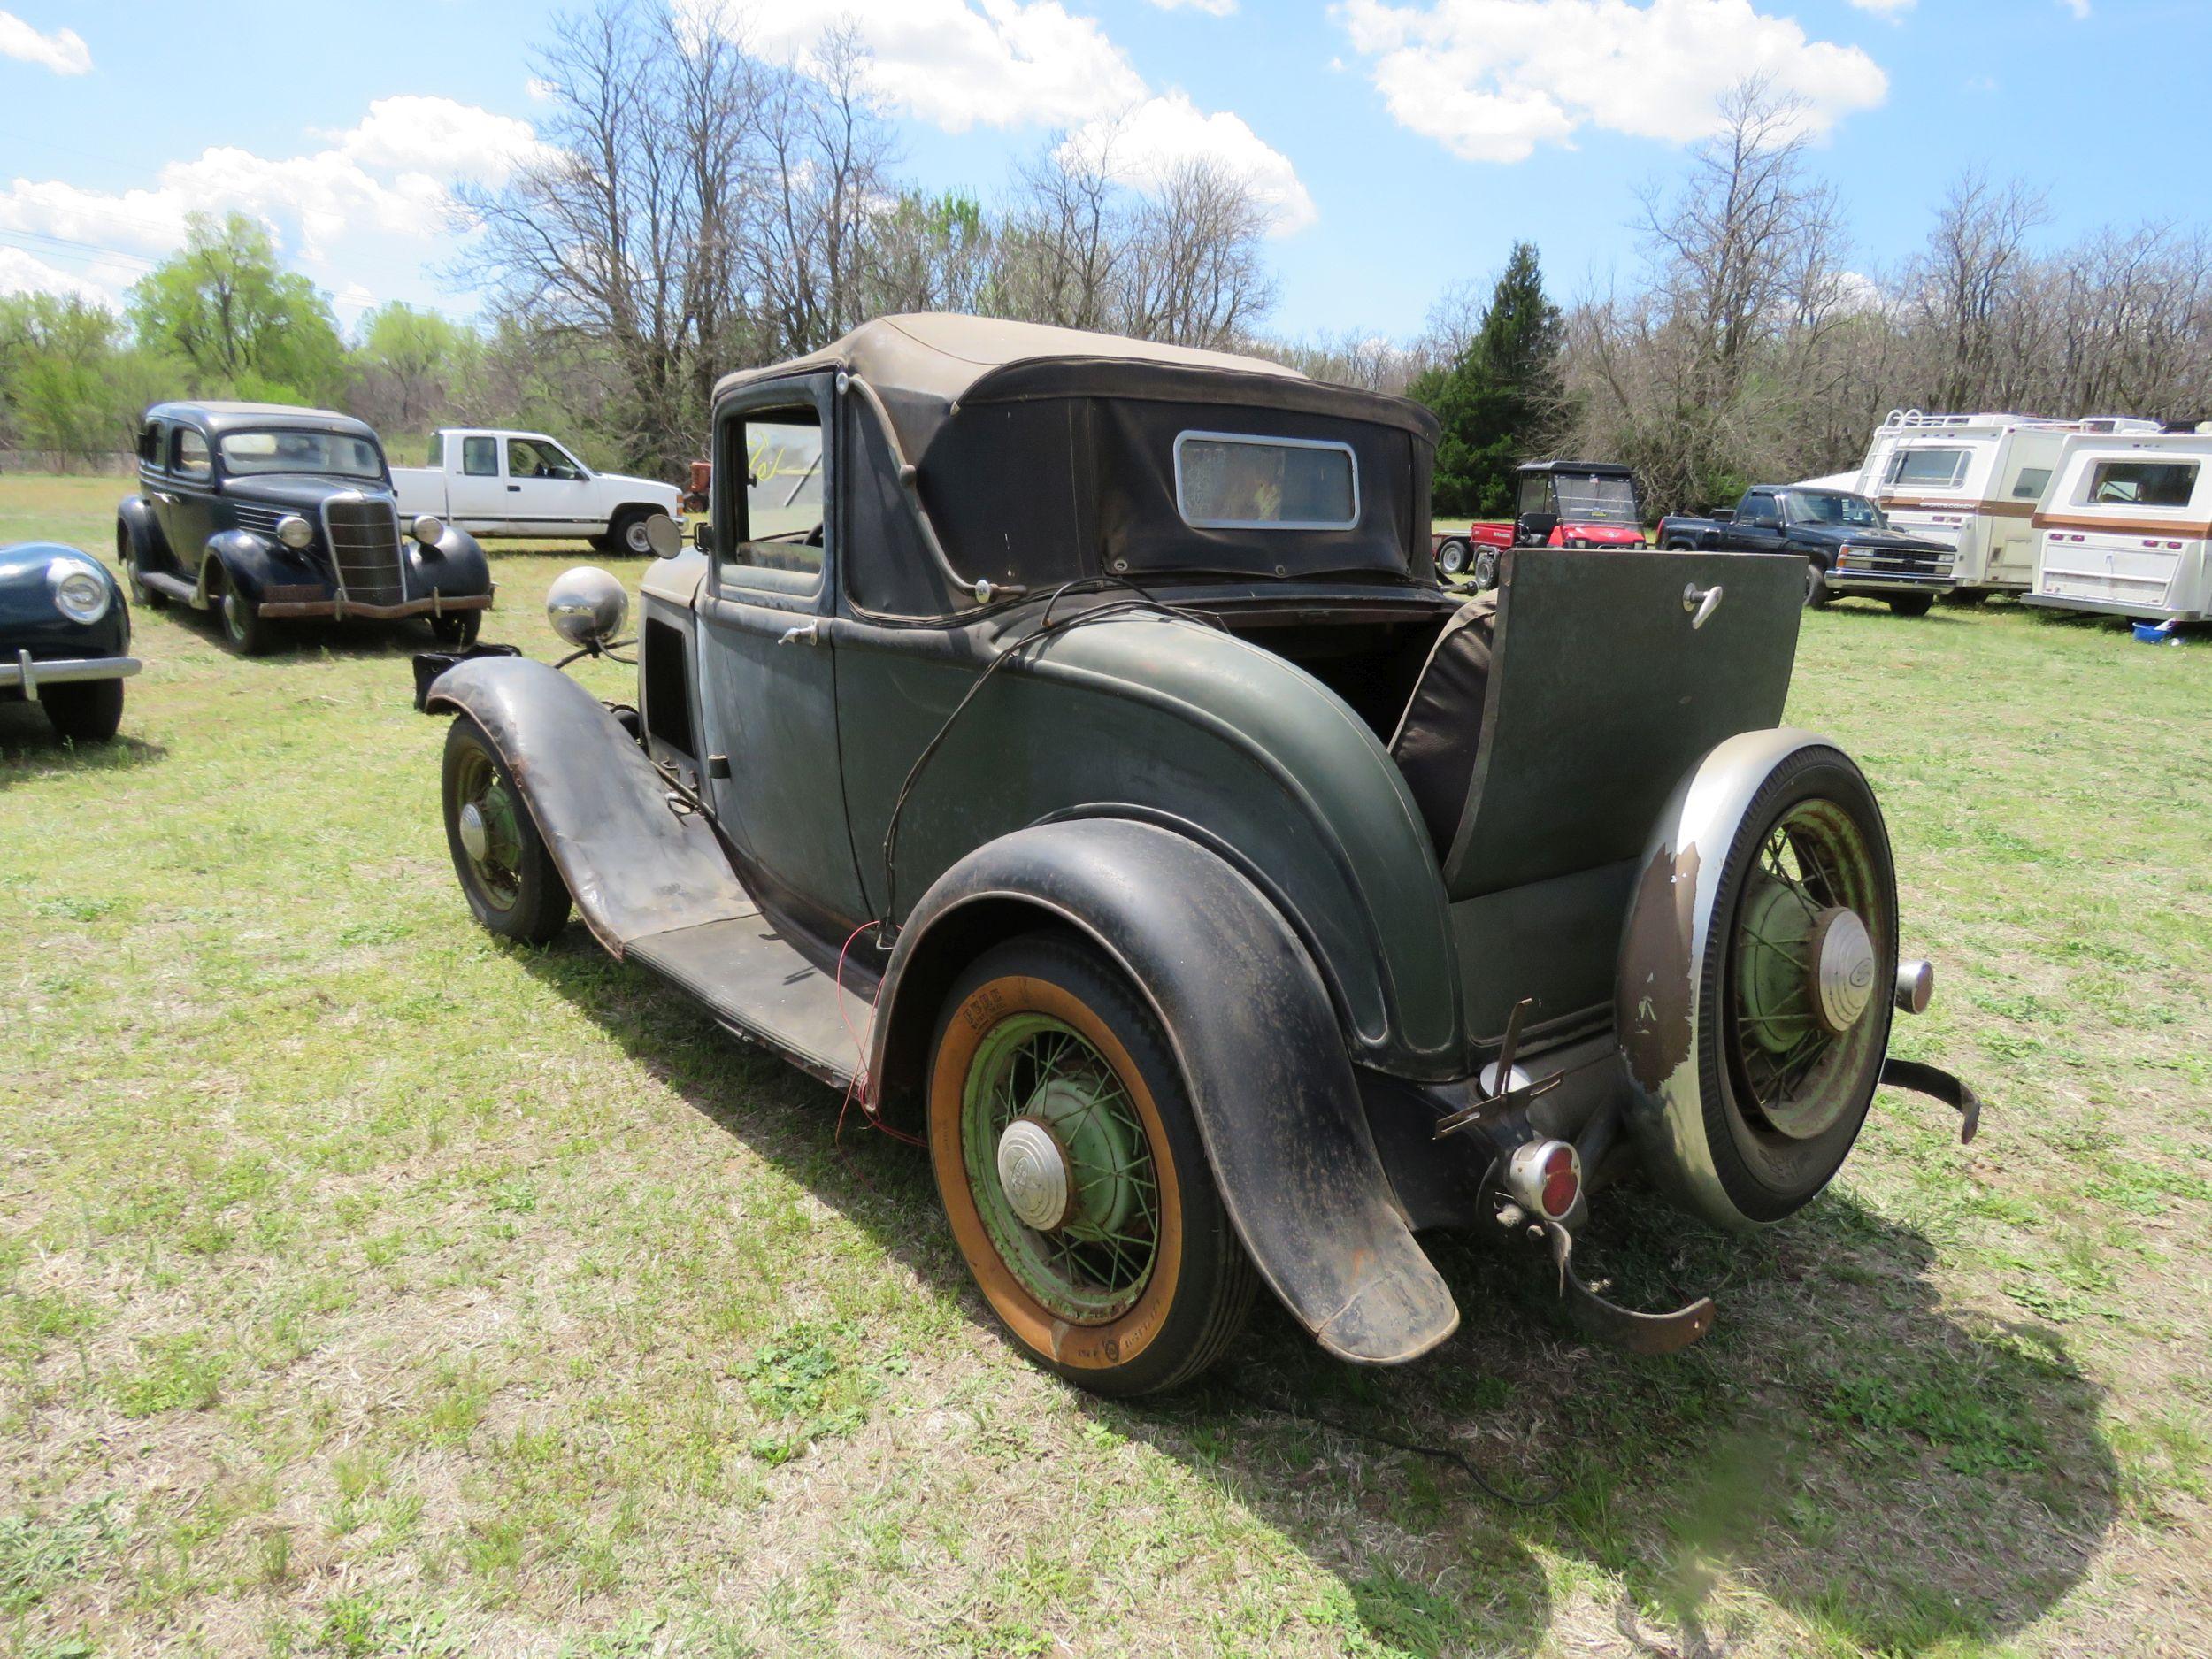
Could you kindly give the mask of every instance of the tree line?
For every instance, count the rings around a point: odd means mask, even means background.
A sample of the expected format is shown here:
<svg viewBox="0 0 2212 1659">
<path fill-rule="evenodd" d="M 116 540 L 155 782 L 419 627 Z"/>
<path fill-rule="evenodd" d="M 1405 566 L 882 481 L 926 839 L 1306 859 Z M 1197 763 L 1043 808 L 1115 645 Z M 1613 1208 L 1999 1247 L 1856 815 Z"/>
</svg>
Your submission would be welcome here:
<svg viewBox="0 0 2212 1659">
<path fill-rule="evenodd" d="M 1858 268 L 1794 106 L 1751 81 L 1724 98 L 1717 133 L 1640 198 L 1632 275 L 1562 305 L 1548 294 L 1536 247 L 1518 243 L 1496 281 L 1448 283 L 1418 338 L 1403 345 L 1356 333 L 1294 342 L 1268 333 L 1277 294 L 1263 251 L 1271 211 L 1246 178 L 1203 160 L 1137 173 L 1113 123 L 1056 135 L 1020 165 L 997 199 L 925 192 L 901 176 L 892 124 L 867 95 L 867 56 L 852 35 L 833 33 L 803 70 L 765 62 L 653 0 L 604 0 L 556 23 L 536 65 L 548 100 L 536 150 L 499 187 L 463 189 L 454 209 L 468 252 L 447 276 L 481 299 L 474 324 L 396 303 L 366 312 L 346 339 L 324 294 L 284 265 L 265 227 L 241 217 L 193 219 L 185 246 L 134 288 L 121 313 L 66 296 L 0 296 L 0 448 L 113 452 L 147 403 L 183 395 L 334 404 L 365 418 L 398 447 L 441 423 L 553 427 L 597 461 L 672 474 L 698 450 L 718 375 L 812 350 L 873 314 L 954 310 L 1267 354 L 1322 378 L 1410 395 L 1435 409 L 1444 429 L 1434 479 L 1440 515 L 1508 512 L 1519 461 L 1566 454 L 1636 466 L 1655 511 L 1731 500 L 1746 485 L 1846 469 L 1891 407 L 2145 414 L 2183 422 L 2212 414 L 2212 244 L 2200 228 L 2162 221 L 2102 231 L 2069 248 L 2041 246 L 2048 205 L 2034 189 L 1970 171 L 1952 184 L 1919 253 L 1890 272 Z"/>
</svg>

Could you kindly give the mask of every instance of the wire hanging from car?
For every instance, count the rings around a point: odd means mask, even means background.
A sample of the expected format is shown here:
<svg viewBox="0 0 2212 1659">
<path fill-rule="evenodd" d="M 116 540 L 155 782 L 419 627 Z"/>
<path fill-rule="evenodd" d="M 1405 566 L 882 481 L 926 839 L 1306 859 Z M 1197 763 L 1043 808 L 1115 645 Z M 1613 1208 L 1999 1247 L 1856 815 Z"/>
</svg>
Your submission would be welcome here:
<svg viewBox="0 0 2212 1659">
<path fill-rule="evenodd" d="M 1028 632 L 1003 649 L 975 679 L 915 758 L 894 800 L 882 845 L 885 898 L 882 913 L 876 921 L 879 949 L 896 938 L 896 845 L 903 813 L 916 784 L 958 720 L 998 671 L 1046 640 L 1087 624 L 1138 613 L 1156 614 L 1219 630 L 1224 626 L 1213 616 L 1158 598 L 1125 577 L 1104 574 L 1077 578 L 1056 588 L 1046 601 Z M 1125 588 L 1135 597 L 1114 600 L 1056 623 L 1052 611 L 1062 598 L 1073 593 Z"/>
</svg>

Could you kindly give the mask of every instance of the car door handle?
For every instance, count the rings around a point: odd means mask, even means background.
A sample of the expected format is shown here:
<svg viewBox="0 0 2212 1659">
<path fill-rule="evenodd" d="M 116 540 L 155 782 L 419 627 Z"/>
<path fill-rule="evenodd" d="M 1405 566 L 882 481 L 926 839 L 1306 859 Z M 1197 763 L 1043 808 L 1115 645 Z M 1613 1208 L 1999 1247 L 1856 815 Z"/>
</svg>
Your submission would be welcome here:
<svg viewBox="0 0 2212 1659">
<path fill-rule="evenodd" d="M 820 626 L 820 620 L 817 618 L 803 625 L 791 627 L 783 632 L 778 641 L 780 646 L 799 643 L 818 647 L 825 641 Z"/>
<path fill-rule="evenodd" d="M 522 487 L 517 483 L 508 483 L 505 488 L 510 493 L 519 493 Z"/>
<path fill-rule="evenodd" d="M 1709 588 L 1701 588 L 1693 583 L 1686 586 L 1683 597 L 1684 610 L 1691 614 L 1691 626 L 1694 631 L 1701 628 L 1719 605 L 1724 596 L 1724 586 L 1717 583 Z"/>
</svg>

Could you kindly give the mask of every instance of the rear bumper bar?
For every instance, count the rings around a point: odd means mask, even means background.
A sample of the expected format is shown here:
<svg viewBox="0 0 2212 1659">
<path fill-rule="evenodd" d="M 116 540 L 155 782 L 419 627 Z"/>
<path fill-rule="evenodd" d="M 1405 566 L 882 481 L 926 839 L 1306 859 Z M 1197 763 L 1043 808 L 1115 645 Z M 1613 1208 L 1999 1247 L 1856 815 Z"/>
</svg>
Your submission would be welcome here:
<svg viewBox="0 0 2212 1659">
<path fill-rule="evenodd" d="M 258 615 L 269 618 L 315 618 L 395 619 L 426 616 L 436 617 L 488 609 L 494 601 L 492 594 L 472 595 L 433 595 L 393 604 L 375 604 L 338 596 L 315 600 L 265 601 L 257 608 Z"/>
<path fill-rule="evenodd" d="M 17 650 L 12 661 L 0 660 L 0 688 L 19 687 L 27 699 L 42 686 L 126 678 L 138 674 L 142 665 L 138 659 L 127 657 L 85 658 L 35 659 L 27 650 Z"/>
</svg>

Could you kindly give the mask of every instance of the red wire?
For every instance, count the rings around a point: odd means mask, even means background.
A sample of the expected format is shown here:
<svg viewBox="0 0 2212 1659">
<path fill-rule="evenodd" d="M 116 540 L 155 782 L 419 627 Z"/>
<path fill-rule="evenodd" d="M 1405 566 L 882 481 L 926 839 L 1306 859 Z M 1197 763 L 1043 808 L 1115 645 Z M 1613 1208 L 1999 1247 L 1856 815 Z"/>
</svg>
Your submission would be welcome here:
<svg viewBox="0 0 2212 1659">
<path fill-rule="evenodd" d="M 872 1094 L 872 1080 L 868 1073 L 866 1048 L 845 1010 L 841 983 L 849 947 L 864 933 L 878 927 L 878 923 L 870 920 L 855 928 L 841 949 L 834 980 L 841 1018 L 855 1045 L 858 1064 L 846 1091 L 833 1136 L 833 1146 L 841 1144 L 841 1133 L 849 1110 L 856 1098 L 869 1123 L 879 1131 L 901 1142 L 918 1148 L 926 1144 L 920 1139 L 893 1127 L 881 1118 Z"/>
</svg>

